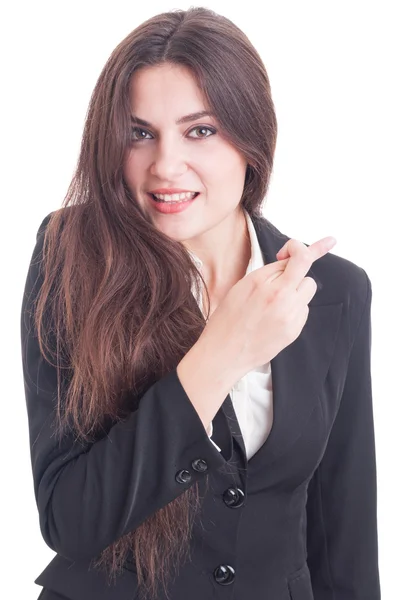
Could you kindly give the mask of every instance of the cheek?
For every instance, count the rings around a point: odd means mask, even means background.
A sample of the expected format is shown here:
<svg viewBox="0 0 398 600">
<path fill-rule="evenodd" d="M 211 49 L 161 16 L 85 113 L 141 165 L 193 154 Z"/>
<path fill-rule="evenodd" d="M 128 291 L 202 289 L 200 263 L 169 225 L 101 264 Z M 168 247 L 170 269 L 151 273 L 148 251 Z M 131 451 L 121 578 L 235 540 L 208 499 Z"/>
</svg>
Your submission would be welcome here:
<svg viewBox="0 0 398 600">
<path fill-rule="evenodd" d="M 131 151 L 124 162 L 123 171 L 124 178 L 128 185 L 131 187 L 139 185 L 144 173 L 144 164 L 142 158 L 138 153 L 134 153 L 134 155 Z"/>
<path fill-rule="evenodd" d="M 209 188 L 215 190 L 224 196 L 225 194 L 229 195 L 237 189 L 243 186 L 246 172 L 246 164 L 234 157 L 230 158 L 225 157 L 225 160 L 221 160 L 213 161 L 207 170 L 203 174 L 203 180 Z"/>
<path fill-rule="evenodd" d="M 217 153 L 214 154 L 209 161 L 210 168 L 214 171 L 218 172 L 219 176 L 225 180 L 225 178 L 231 179 L 236 181 L 237 178 L 240 178 L 241 174 L 246 172 L 246 160 L 236 150 L 229 145 L 224 145 L 219 147 Z"/>
</svg>

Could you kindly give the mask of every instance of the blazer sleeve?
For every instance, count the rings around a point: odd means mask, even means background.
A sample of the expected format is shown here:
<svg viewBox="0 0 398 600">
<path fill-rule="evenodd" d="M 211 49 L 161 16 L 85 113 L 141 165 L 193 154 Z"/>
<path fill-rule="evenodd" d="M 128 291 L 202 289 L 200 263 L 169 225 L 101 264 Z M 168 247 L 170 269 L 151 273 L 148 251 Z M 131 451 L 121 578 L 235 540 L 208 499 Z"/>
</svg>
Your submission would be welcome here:
<svg viewBox="0 0 398 600">
<path fill-rule="evenodd" d="M 45 228 L 52 213 L 40 225 L 26 280 L 21 311 L 21 340 L 23 375 L 29 430 L 31 460 L 34 490 L 42 536 L 49 547 L 70 560 L 89 559 L 97 557 L 102 550 L 125 534 L 133 530 L 154 513 L 175 499 L 192 485 L 206 477 L 207 473 L 224 468 L 229 456 L 223 457 L 210 440 L 199 416 L 180 382 L 175 368 L 152 385 L 141 398 L 139 408 L 122 421 L 115 422 L 108 432 L 88 447 L 78 443 L 69 433 L 56 442 L 53 429 L 53 420 L 57 397 L 57 369 L 44 360 L 34 333 L 32 304 L 42 281 L 39 266 Z"/>
<path fill-rule="evenodd" d="M 310 570 L 314 596 L 314 600 L 380 600 L 380 590 L 378 559 L 377 506 L 377 482 L 371 375 L 371 311 L 372 289 L 368 276 L 362 268 L 366 280 L 363 311 L 351 349 L 347 373 L 340 404 L 327 444 L 325 452 L 309 484 L 307 503 L 307 562 Z"/>
</svg>

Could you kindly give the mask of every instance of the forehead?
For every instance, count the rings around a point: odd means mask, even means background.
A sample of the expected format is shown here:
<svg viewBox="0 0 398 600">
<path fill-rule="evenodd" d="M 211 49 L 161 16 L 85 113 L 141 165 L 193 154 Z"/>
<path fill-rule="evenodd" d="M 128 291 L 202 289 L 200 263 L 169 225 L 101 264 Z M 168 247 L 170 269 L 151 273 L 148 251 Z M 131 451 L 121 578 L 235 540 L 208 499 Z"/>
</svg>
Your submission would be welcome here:
<svg viewBox="0 0 398 600">
<path fill-rule="evenodd" d="M 174 120 L 183 114 L 202 110 L 206 108 L 203 96 L 191 71 L 186 67 L 178 65 L 172 65 L 168 64 L 145 67 L 140 69 L 133 74 L 130 84 L 130 105 L 132 113 L 149 121 L 155 120 L 157 116 L 167 116 Z"/>
</svg>

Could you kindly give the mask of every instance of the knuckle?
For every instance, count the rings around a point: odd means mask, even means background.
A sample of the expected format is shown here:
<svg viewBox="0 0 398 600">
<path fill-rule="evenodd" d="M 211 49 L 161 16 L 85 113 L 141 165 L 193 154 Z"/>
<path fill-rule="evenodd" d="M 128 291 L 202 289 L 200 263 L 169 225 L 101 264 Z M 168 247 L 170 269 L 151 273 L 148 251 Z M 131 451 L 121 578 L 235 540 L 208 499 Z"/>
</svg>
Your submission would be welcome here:
<svg viewBox="0 0 398 600">
<path fill-rule="evenodd" d="M 310 278 L 312 285 L 312 291 L 313 297 L 317 291 L 318 287 L 316 281 L 311 276 Z"/>
<path fill-rule="evenodd" d="M 317 289 L 317 284 L 314 278 L 310 276 L 306 276 L 305 279 L 306 280 L 311 283 L 312 286 L 316 289 Z"/>
<path fill-rule="evenodd" d="M 286 294 L 286 291 L 283 285 L 271 285 L 270 288 L 269 293 L 269 297 L 271 301 L 275 301 L 279 306 L 281 306 Z"/>
<path fill-rule="evenodd" d="M 285 309 L 281 307 L 279 310 L 277 308 L 275 316 L 280 326 L 281 326 L 285 329 L 289 328 L 291 324 L 291 313 Z"/>
</svg>

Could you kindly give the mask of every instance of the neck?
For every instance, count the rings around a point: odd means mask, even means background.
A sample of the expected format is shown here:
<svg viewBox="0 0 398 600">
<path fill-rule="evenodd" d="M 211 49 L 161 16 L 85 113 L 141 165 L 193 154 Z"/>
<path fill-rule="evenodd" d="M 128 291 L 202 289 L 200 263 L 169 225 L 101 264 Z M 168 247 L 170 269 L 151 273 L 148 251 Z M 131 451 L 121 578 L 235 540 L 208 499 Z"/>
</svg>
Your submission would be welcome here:
<svg viewBox="0 0 398 600">
<path fill-rule="evenodd" d="M 239 209 L 226 221 L 220 224 L 216 231 L 212 231 L 212 239 L 217 238 L 217 244 L 207 245 L 206 249 L 202 246 L 195 254 L 203 261 L 202 273 L 210 294 L 212 297 L 219 298 L 223 297 L 229 290 L 234 285 L 245 275 L 249 261 L 251 257 L 251 247 L 250 238 L 245 215 L 240 206 Z"/>
</svg>

